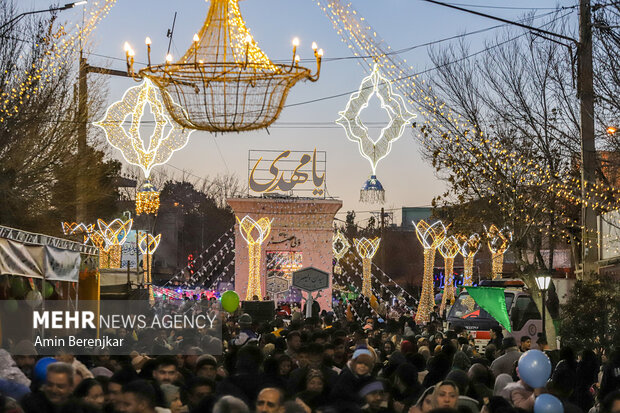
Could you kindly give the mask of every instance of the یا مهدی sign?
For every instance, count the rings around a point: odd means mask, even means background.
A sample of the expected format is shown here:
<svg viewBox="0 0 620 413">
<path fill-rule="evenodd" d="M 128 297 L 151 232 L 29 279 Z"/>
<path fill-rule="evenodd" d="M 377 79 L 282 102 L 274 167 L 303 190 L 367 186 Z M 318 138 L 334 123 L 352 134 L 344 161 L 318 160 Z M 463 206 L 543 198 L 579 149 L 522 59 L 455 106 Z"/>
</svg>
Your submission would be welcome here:
<svg viewBox="0 0 620 413">
<path fill-rule="evenodd" d="M 282 152 L 274 151 L 264 151 L 250 150 L 248 160 L 248 189 L 256 193 L 269 193 L 280 192 L 289 193 L 293 191 L 310 192 L 315 196 L 325 196 L 325 190 L 326 152 L 315 150 L 311 152 L 286 150 Z"/>
</svg>

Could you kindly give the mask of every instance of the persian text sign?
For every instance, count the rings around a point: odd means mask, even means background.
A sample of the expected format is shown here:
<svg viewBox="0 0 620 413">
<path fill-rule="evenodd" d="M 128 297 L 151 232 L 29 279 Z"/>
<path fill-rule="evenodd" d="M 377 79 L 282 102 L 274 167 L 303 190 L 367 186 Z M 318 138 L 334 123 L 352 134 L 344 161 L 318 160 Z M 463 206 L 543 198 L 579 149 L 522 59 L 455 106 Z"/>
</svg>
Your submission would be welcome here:
<svg viewBox="0 0 620 413">
<path fill-rule="evenodd" d="M 311 193 L 312 196 L 325 197 L 325 190 L 326 152 L 314 150 L 313 152 L 287 150 L 282 152 L 265 150 L 250 150 L 248 160 L 248 190 L 257 194 L 272 193 L 287 193 L 298 192 Z"/>
<path fill-rule="evenodd" d="M 328 273 L 313 267 L 307 267 L 293 273 L 293 278 L 292 285 L 307 292 L 312 292 L 324 289 L 329 287 L 329 275 Z"/>
</svg>

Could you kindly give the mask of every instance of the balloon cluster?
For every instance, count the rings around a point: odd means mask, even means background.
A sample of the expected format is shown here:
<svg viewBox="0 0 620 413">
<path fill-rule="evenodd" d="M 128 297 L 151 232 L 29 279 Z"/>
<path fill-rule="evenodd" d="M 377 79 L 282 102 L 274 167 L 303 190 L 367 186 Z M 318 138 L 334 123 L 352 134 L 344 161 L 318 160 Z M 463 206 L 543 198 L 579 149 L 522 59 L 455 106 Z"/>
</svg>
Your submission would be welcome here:
<svg viewBox="0 0 620 413">
<path fill-rule="evenodd" d="M 518 373 L 521 379 L 528 385 L 533 388 L 540 388 L 545 386 L 551 374 L 552 366 L 548 357 L 541 350 L 529 350 L 521 356 L 518 362 Z M 536 398 L 534 406 L 534 413 L 563 413 L 564 409 L 561 400 L 550 394 L 541 394 Z"/>
</svg>

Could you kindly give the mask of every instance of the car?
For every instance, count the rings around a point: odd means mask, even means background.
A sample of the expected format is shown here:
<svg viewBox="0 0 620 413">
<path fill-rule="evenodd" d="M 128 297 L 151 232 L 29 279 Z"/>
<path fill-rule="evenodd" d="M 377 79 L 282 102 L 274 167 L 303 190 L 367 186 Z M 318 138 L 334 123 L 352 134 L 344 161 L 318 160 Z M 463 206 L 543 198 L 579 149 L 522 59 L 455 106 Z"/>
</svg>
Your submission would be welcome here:
<svg viewBox="0 0 620 413">
<path fill-rule="evenodd" d="M 504 337 L 511 336 L 519 343 L 522 336 L 529 336 L 535 344 L 538 335 L 542 330 L 542 318 L 534 301 L 526 289 L 522 280 L 506 279 L 504 280 L 482 280 L 479 286 L 500 287 L 505 289 L 504 293 L 506 305 L 508 311 L 512 332 L 510 333 L 503 329 Z M 490 331 L 492 327 L 499 326 L 498 322 L 488 313 L 477 305 L 463 288 L 448 313 L 447 318 L 448 327 L 452 329 L 457 326 L 462 326 L 473 336 L 478 352 L 483 352 L 490 339 Z M 536 348 L 533 343 L 531 348 Z"/>
</svg>

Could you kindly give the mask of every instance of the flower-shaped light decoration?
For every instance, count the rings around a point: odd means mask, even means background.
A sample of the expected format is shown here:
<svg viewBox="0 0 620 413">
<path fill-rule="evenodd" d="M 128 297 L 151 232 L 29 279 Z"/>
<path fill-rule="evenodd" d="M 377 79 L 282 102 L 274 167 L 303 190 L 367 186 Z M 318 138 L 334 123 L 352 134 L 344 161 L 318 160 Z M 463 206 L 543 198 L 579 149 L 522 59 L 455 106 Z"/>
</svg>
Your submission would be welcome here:
<svg viewBox="0 0 620 413">
<path fill-rule="evenodd" d="M 94 224 L 90 224 L 71 222 L 73 223 L 65 222 L 61 222 L 62 230 L 64 235 L 74 235 L 83 234 L 83 243 L 86 244 L 90 239 L 90 237 L 94 230 Z"/>
<path fill-rule="evenodd" d="M 161 239 L 161 233 L 154 237 L 152 234 L 139 232 L 138 246 L 143 256 L 143 261 L 146 256 L 146 262 L 143 266 L 145 276 L 145 280 L 148 286 L 149 293 L 148 295 L 151 302 L 154 300 L 152 283 L 152 265 L 153 255 L 159 246 Z"/>
<path fill-rule="evenodd" d="M 125 242 L 133 224 L 133 219 L 129 219 L 125 222 L 117 218 L 108 224 L 104 221 L 100 219 L 97 220 L 98 230 L 91 237 L 94 243 L 101 245 L 100 250 L 100 268 L 120 268 L 121 264 L 121 247 Z"/>
<path fill-rule="evenodd" d="M 378 250 L 381 238 L 377 237 L 370 239 L 364 237 L 359 239 L 354 239 L 354 244 L 358 253 L 362 259 L 363 267 L 363 272 L 362 295 L 370 299 L 372 296 L 372 282 L 371 277 L 372 273 L 371 269 L 372 259 Z"/>
<path fill-rule="evenodd" d="M 506 227 L 500 229 L 494 225 L 492 225 L 487 229 L 485 225 L 486 235 L 489 249 L 492 255 L 492 273 L 493 279 L 501 278 L 503 271 L 503 261 L 505 252 L 507 251 L 512 241 L 512 232 Z"/>
<path fill-rule="evenodd" d="M 262 301 L 262 294 L 260 273 L 261 263 L 261 245 L 267 238 L 271 230 L 271 224 L 273 220 L 263 217 L 256 221 L 247 215 L 242 220 L 236 217 L 239 227 L 240 233 L 248 245 L 249 265 L 249 271 L 247 291 L 246 296 L 246 300 L 253 300 L 255 296 Z"/>
<path fill-rule="evenodd" d="M 339 113 L 340 117 L 336 122 L 344 128 L 348 139 L 358 143 L 359 151 L 371 164 L 372 172 L 370 179 L 366 182 L 360 194 L 360 201 L 367 202 L 383 202 L 385 199 L 383 187 L 376 177 L 376 170 L 378 162 L 387 156 L 391 150 L 392 143 L 401 137 L 406 126 L 416 115 L 408 111 L 404 99 L 399 95 L 393 93 L 390 81 L 380 74 L 376 64 L 371 74 L 362 80 L 359 90 L 352 94 L 345 110 Z M 368 105 L 374 93 L 380 98 L 382 108 L 386 110 L 390 118 L 388 125 L 382 129 L 379 138 L 375 141 L 369 136 L 368 129 L 360 120 L 360 114 Z"/>
<path fill-rule="evenodd" d="M 437 221 L 431 225 L 421 219 L 415 226 L 418 239 L 424 247 L 424 269 L 422 291 L 416 314 L 415 320 L 417 324 L 428 322 L 430 318 L 430 313 L 434 305 L 434 301 L 433 274 L 436 249 L 442 244 L 446 236 L 447 229 L 441 221 Z"/>
<path fill-rule="evenodd" d="M 334 267 L 334 273 L 338 274 L 342 274 L 342 269 L 338 261 L 349 251 L 351 245 L 346 238 L 341 232 L 337 230 L 333 237 L 332 244 L 332 248 L 335 262 Z"/>
<path fill-rule="evenodd" d="M 440 314 L 443 314 L 446 304 L 446 302 L 454 300 L 455 296 L 454 275 L 454 259 L 459 252 L 461 247 L 459 242 L 455 236 L 451 236 L 444 239 L 443 243 L 439 246 L 438 250 L 444 259 L 444 291 L 440 308 Z"/>
<path fill-rule="evenodd" d="M 464 261 L 464 267 L 463 286 L 471 286 L 473 282 L 473 273 L 474 257 L 480 249 L 482 244 L 482 240 L 479 234 L 475 233 L 468 238 L 465 236 L 461 236 L 462 245 L 461 248 L 460 253 L 463 257 Z"/>
</svg>

